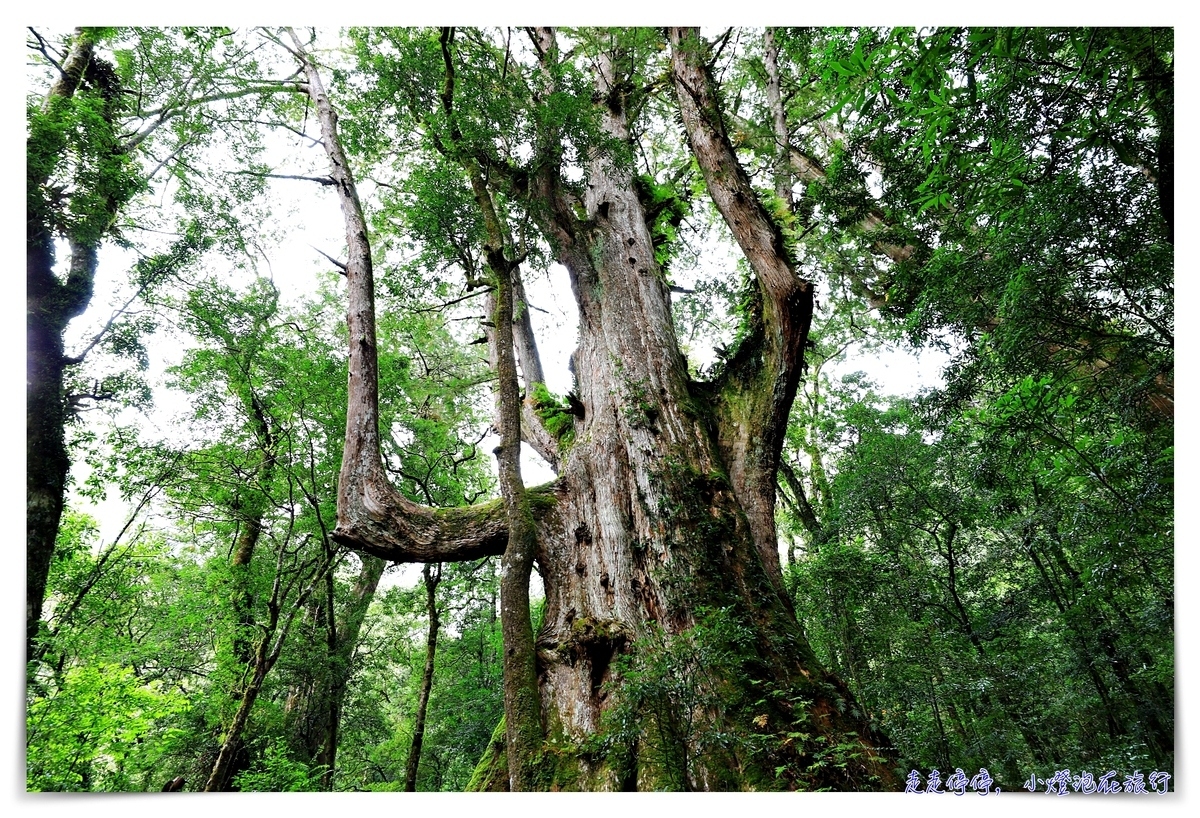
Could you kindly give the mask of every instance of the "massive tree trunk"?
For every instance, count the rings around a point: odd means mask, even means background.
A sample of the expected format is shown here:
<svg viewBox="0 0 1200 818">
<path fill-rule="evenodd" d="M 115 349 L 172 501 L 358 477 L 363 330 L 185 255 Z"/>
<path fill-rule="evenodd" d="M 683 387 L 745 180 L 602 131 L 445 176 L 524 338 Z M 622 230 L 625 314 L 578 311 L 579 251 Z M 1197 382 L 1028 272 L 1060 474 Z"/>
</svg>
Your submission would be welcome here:
<svg viewBox="0 0 1200 818">
<path fill-rule="evenodd" d="M 884 760 L 883 738 L 871 729 L 842 683 L 821 670 L 782 592 L 773 518 L 775 475 L 786 417 L 795 393 L 811 308 L 811 290 L 787 263 L 770 222 L 744 242 L 761 285 L 750 336 L 720 383 L 693 383 L 674 335 L 669 287 L 656 255 L 631 170 L 603 149 L 588 158 L 588 189 L 580 202 L 563 188 L 556 156 L 547 150 L 523 190 L 548 240 L 569 272 L 580 321 L 580 344 L 573 357 L 582 414 L 575 422 L 575 443 L 563 454 L 556 482 L 527 491 L 525 506 L 533 521 L 536 559 L 546 591 L 545 622 L 535 638 L 543 743 L 520 762 L 533 775 L 525 785 L 544 789 L 674 789 L 891 788 L 898 780 Z M 313 64 L 294 41 L 305 67 L 346 222 L 350 352 L 349 411 L 335 540 L 361 551 L 404 562 L 457 560 L 506 552 L 511 517 L 499 503 L 437 512 L 409 502 L 389 484 L 380 462 L 372 268 L 367 229 L 330 105 Z M 629 141 L 624 81 L 613 59 L 600 54 L 596 82 L 601 127 L 614 141 Z M 475 780 L 482 787 L 507 789 L 512 743 L 495 742 Z M 544 65 L 558 59 L 552 31 L 533 32 Z M 736 218 L 761 218 L 744 202 L 735 202 Z M 728 193 L 735 201 L 746 197 L 739 181 Z"/>
</svg>

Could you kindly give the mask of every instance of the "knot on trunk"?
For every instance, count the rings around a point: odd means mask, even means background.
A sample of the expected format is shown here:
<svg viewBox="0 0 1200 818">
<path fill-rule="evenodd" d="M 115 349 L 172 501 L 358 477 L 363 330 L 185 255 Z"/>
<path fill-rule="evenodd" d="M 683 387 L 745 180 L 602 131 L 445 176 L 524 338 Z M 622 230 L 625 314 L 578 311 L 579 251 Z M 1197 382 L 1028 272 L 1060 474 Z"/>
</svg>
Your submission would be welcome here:
<svg viewBox="0 0 1200 818">
<path fill-rule="evenodd" d="M 543 642 L 539 646 L 546 659 L 565 661 L 573 667 L 584 661 L 588 666 L 591 684 L 591 695 L 597 695 L 606 678 L 611 662 L 616 656 L 625 652 L 634 639 L 633 631 L 628 624 L 619 620 L 584 617 L 574 621 L 568 634 L 560 641 Z"/>
</svg>

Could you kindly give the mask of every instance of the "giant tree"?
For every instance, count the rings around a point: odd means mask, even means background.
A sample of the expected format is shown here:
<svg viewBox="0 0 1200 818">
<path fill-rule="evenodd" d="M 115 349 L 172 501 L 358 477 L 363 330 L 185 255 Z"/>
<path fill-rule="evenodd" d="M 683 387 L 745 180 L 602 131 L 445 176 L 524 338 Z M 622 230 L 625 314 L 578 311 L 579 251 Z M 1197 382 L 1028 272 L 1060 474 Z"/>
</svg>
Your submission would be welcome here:
<svg viewBox="0 0 1200 818">
<path fill-rule="evenodd" d="M 782 591 L 774 522 L 775 476 L 788 413 L 798 385 L 812 305 L 812 286 L 798 273 L 777 222 L 759 200 L 727 137 L 707 46 L 692 30 L 671 31 L 669 65 L 661 34 L 647 31 L 574 32 L 566 52 L 553 29 L 530 29 L 526 47 L 487 32 L 464 32 L 452 49 L 446 32 L 385 33 L 376 69 L 380 84 L 397 88 L 391 111 L 428 103 L 423 147 L 469 160 L 460 185 L 483 183 L 494 202 L 514 235 L 532 223 L 551 257 L 567 268 L 579 317 L 580 341 L 572 359 L 577 386 L 570 405 L 571 443 L 561 448 L 556 481 L 527 491 L 505 489 L 506 502 L 442 511 L 414 504 L 393 487 L 381 460 L 372 238 L 335 112 L 314 57 L 295 35 L 287 45 L 302 64 L 346 224 L 350 359 L 349 411 L 334 539 L 356 550 L 401 562 L 446 562 L 510 553 L 513 520 L 531 523 L 533 553 L 546 590 L 545 622 L 534 637 L 527 614 L 501 602 L 501 617 L 525 618 L 505 627 L 505 654 L 529 654 L 534 667 L 506 673 L 506 686 L 536 682 L 536 707 L 508 709 L 508 741 L 496 744 L 475 781 L 483 787 L 728 789 L 798 787 L 868 788 L 895 785 L 882 745 L 841 682 L 820 668 Z M 647 102 L 655 70 L 670 72 L 674 94 L 657 100 L 680 111 L 705 184 L 754 270 L 741 343 L 718 377 L 693 380 L 675 338 L 669 277 L 647 185 L 633 165 L 638 136 L 652 118 Z M 493 274 L 519 261 L 521 248 L 503 244 L 503 231 L 479 230 L 478 241 Z"/>
</svg>

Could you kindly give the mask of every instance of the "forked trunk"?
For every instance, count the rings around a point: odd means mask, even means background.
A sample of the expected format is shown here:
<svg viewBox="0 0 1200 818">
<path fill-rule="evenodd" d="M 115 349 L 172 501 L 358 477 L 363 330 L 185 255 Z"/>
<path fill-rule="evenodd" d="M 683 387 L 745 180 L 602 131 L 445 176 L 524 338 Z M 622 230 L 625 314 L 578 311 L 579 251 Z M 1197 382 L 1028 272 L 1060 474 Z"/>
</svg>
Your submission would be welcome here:
<svg viewBox="0 0 1200 818">
<path fill-rule="evenodd" d="M 749 496 L 760 490 L 744 465 L 725 461 L 711 391 L 690 382 L 672 327 L 669 287 L 658 264 L 632 177 L 601 154 L 590 168 L 586 228 L 559 232 L 560 260 L 568 267 L 580 316 L 580 346 L 573 359 L 583 414 L 554 488 L 558 503 L 538 521 L 538 562 L 546 592 L 545 622 L 537 637 L 539 680 L 547 738 L 542 786 L 567 789 L 770 789 L 794 786 L 872 787 L 892 783 L 891 772 L 870 758 L 882 741 L 849 715 L 853 706 L 843 685 L 821 671 L 777 585 L 779 559 L 764 560 L 741 496 L 770 508 L 775 497 Z M 810 776 L 803 771 L 849 733 L 856 735 L 842 753 L 855 757 L 844 773 L 818 764 Z M 603 121 L 611 136 L 627 138 L 620 99 L 611 91 Z M 498 787 L 505 778 L 497 771 L 477 777 L 480 785 Z M 505 761 L 496 754 L 483 762 L 501 768 Z"/>
</svg>

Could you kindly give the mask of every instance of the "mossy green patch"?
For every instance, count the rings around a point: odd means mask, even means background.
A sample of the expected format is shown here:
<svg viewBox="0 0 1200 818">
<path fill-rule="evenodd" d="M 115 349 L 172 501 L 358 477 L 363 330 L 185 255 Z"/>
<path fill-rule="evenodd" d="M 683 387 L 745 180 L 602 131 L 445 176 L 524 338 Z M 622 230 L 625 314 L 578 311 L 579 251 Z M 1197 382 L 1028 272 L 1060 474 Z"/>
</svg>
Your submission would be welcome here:
<svg viewBox="0 0 1200 818">
<path fill-rule="evenodd" d="M 541 420 L 546 429 L 558 442 L 560 451 L 568 449 L 575 439 L 575 415 L 568 400 L 560 398 L 549 391 L 544 384 L 534 383 L 531 392 L 531 401 L 535 413 Z"/>
<path fill-rule="evenodd" d="M 476 767 L 466 788 L 470 792 L 506 791 L 508 778 L 506 744 L 506 725 L 504 717 L 502 716 L 492 734 L 482 758 Z"/>
</svg>

